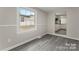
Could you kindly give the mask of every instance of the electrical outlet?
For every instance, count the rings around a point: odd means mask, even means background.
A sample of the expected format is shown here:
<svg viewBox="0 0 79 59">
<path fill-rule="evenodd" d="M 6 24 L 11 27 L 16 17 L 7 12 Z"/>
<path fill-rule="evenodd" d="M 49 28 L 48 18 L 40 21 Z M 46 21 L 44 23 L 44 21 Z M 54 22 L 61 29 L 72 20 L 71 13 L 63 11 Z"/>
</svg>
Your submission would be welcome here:
<svg viewBox="0 0 79 59">
<path fill-rule="evenodd" d="M 8 42 L 8 43 L 12 41 L 11 40 L 9 37 Z"/>
</svg>

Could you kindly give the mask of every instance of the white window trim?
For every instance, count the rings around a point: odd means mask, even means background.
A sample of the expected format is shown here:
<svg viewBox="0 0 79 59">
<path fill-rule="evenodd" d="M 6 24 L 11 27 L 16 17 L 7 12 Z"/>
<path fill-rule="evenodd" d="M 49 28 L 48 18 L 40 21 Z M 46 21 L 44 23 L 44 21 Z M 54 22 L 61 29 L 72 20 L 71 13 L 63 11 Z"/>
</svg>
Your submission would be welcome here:
<svg viewBox="0 0 79 59">
<path fill-rule="evenodd" d="M 17 19 L 16 23 L 17 21 L 17 33 L 21 34 L 19 33 L 25 33 L 33 31 L 36 31 L 37 29 L 37 11 L 35 9 L 26 7 L 22 7 L 22 8 L 26 8 L 34 12 L 35 14 L 35 28 L 33 29 L 31 29 L 24 31 L 21 32 L 19 26 L 20 28 L 19 24 L 20 26 L 20 20 L 18 19 L 20 19 L 18 11 L 19 6 L 18 8 L 16 8 Z"/>
</svg>

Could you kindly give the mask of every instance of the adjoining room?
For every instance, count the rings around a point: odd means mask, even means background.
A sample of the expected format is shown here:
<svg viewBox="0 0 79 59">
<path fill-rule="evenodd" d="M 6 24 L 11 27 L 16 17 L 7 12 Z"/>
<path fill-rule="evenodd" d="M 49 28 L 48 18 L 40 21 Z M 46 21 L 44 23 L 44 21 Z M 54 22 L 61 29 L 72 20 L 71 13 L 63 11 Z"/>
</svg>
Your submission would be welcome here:
<svg viewBox="0 0 79 59">
<path fill-rule="evenodd" d="M 77 7 L 0 7 L 0 50 L 3 51 L 79 51 L 79 26 L 78 28 L 79 22 L 79 8 Z"/>
</svg>

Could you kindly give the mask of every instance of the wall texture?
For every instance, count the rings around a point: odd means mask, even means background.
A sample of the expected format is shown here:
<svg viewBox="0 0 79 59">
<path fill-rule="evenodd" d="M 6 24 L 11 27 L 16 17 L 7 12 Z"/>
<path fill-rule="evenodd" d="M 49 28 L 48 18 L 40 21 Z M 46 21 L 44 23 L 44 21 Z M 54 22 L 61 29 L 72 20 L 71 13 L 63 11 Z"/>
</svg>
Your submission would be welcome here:
<svg viewBox="0 0 79 59">
<path fill-rule="evenodd" d="M 68 35 L 68 36 L 79 39 L 79 8 L 74 7 L 72 8 L 68 8 L 67 11 L 68 18 L 67 23 L 67 29 L 68 33 L 67 31 Z"/>
<path fill-rule="evenodd" d="M 5 8 L 0 8 L 0 50 L 7 49 L 5 48 L 11 47 L 17 44 L 22 42 L 27 41 L 27 42 L 31 40 L 29 39 L 31 39 L 37 36 L 42 36 L 40 35 L 46 34 L 47 30 L 46 31 L 47 26 L 46 28 L 47 20 L 46 22 L 47 18 L 47 14 L 44 12 L 38 9 L 34 8 L 37 12 L 37 30 L 29 32 L 22 33 L 18 34 L 17 31 L 17 24 L 16 20 L 17 22 L 17 17 L 16 8 L 14 7 L 3 7 Z"/>
<path fill-rule="evenodd" d="M 48 24 L 48 33 L 51 34 L 55 34 L 54 29 L 55 31 L 55 14 L 58 13 L 63 13 L 61 14 L 66 13 L 67 15 L 67 37 L 69 37 L 79 39 L 79 26 L 78 28 L 79 22 L 79 8 L 75 8 L 77 7 L 73 8 L 75 7 L 71 8 L 66 8 L 63 10 L 56 10 L 51 13 L 49 13 Z"/>
<path fill-rule="evenodd" d="M 37 12 L 37 30 L 35 31 L 27 32 L 19 34 L 17 32 L 17 24 L 16 20 L 17 22 L 17 17 L 16 8 L 11 7 L 7 7 L 1 8 L 0 6 L 0 50 L 7 49 L 5 48 L 11 47 L 19 43 L 23 42 L 27 41 L 25 42 L 31 41 L 29 40 L 37 36 L 41 36 L 41 35 L 49 33 L 50 34 L 54 34 L 54 28 L 55 30 L 54 25 L 55 12 L 62 12 L 62 13 L 66 11 L 67 15 L 67 36 L 74 38 L 75 38 L 79 39 L 79 26 L 78 28 L 79 22 L 79 8 L 69 8 L 62 10 L 58 11 L 54 11 L 50 13 L 49 14 L 49 15 L 43 11 L 40 10 L 36 8 L 32 8 L 35 9 Z"/>
</svg>

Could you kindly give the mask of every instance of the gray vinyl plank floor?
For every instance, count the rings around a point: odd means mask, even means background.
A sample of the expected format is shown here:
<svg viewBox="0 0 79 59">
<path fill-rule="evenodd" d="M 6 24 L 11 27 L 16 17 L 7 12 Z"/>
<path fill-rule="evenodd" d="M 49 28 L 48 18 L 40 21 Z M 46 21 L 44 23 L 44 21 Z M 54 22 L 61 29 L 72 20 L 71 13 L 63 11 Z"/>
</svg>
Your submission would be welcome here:
<svg viewBox="0 0 79 59">
<path fill-rule="evenodd" d="M 62 29 L 55 32 L 58 34 L 66 35 L 66 30 L 65 30 Z"/>
<path fill-rule="evenodd" d="M 79 41 L 77 40 L 66 38 L 53 35 L 50 35 L 48 34 L 46 35 L 39 39 L 39 38 L 36 39 L 32 41 L 22 45 L 11 50 L 9 51 L 79 51 Z"/>
</svg>

